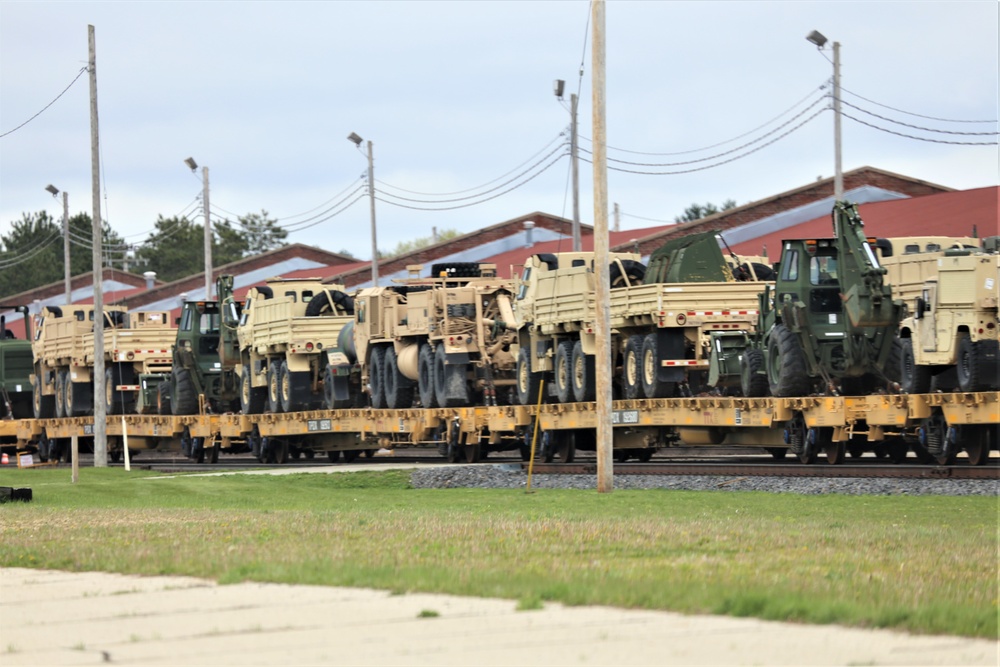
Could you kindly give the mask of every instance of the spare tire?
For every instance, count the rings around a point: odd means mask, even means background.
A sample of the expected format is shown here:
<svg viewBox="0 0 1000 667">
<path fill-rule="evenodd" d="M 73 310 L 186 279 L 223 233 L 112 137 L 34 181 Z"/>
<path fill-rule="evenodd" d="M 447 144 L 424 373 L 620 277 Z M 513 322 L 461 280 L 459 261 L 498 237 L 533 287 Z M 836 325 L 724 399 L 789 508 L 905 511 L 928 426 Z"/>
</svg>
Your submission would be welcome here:
<svg viewBox="0 0 1000 667">
<path fill-rule="evenodd" d="M 309 302 L 305 311 L 305 315 L 309 317 L 318 316 L 335 310 L 330 303 L 330 298 L 336 306 L 347 315 L 354 315 L 354 302 L 352 298 L 343 292 L 334 290 L 317 293 Z"/>
<path fill-rule="evenodd" d="M 451 262 L 447 263 L 432 264 L 430 277 L 437 278 L 442 277 L 441 274 L 444 273 L 446 279 L 473 277 L 479 277 L 481 273 L 480 267 L 478 262 Z"/>
<path fill-rule="evenodd" d="M 269 286 L 261 285 L 254 288 L 263 299 L 271 299 L 273 296 L 273 290 Z"/>
<path fill-rule="evenodd" d="M 628 284 L 635 285 L 641 284 L 646 272 L 646 266 L 640 262 L 633 260 L 626 260 L 624 259 L 619 262 L 614 262 L 610 265 L 609 272 L 610 285 L 612 288 L 626 286 L 625 278 L 627 277 Z M 624 269 L 624 277 L 621 270 Z"/>
</svg>

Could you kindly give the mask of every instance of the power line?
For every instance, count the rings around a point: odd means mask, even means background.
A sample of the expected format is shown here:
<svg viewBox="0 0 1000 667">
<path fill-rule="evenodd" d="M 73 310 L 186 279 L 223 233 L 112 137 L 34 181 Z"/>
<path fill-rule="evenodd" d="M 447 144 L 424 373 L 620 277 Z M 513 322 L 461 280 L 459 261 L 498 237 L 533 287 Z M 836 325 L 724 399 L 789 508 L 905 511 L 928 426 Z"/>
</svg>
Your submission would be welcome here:
<svg viewBox="0 0 1000 667">
<path fill-rule="evenodd" d="M 39 111 L 21 124 L 14 128 L 0 135 L 0 139 L 20 129 L 32 121 L 39 116 L 63 96 L 88 69 L 87 67 L 83 67 L 78 73 L 77 75 L 63 91 L 58 94 L 55 98 Z"/>
<path fill-rule="evenodd" d="M 842 104 L 849 106 L 875 118 L 914 129 L 930 132 L 945 134 L 969 136 L 997 136 L 998 132 L 965 132 L 944 130 L 922 127 L 906 123 L 876 114 L 863 108 L 842 100 Z"/>
<path fill-rule="evenodd" d="M 915 136 L 887 129 L 859 119 L 841 111 L 841 115 L 865 126 L 887 133 L 916 140 L 934 143 L 956 145 L 979 145 L 983 146 L 990 145 L 997 145 L 998 141 L 986 142 L 966 142 L 941 140 Z"/>
<path fill-rule="evenodd" d="M 645 221 L 658 223 L 665 224 L 679 224 L 675 221 L 656 219 L 631 214 L 621 211 L 620 215 L 627 217 Z"/>
<path fill-rule="evenodd" d="M 275 221 L 279 223 L 292 218 L 303 217 L 309 215 L 336 200 L 346 193 L 359 182 L 363 181 L 363 177 L 359 177 L 346 186 L 343 190 L 324 202 L 311 209 L 300 213 L 287 216 L 278 216 Z"/>
<path fill-rule="evenodd" d="M 924 115 L 907 111 L 889 106 L 864 97 L 841 86 L 841 91 L 846 92 L 865 101 L 887 109 L 908 115 L 936 121 L 956 123 L 978 123 L 980 124 L 995 123 L 999 122 L 996 119 L 992 120 L 967 120 L 947 119 Z"/>
</svg>

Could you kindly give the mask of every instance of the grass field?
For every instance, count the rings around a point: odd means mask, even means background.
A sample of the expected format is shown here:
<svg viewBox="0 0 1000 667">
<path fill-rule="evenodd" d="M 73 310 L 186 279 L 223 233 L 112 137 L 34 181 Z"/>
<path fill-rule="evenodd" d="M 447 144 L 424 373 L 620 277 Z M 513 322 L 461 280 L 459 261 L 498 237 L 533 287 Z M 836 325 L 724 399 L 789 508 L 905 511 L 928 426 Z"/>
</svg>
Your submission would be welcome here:
<svg viewBox="0 0 1000 667">
<path fill-rule="evenodd" d="M 86 468 L 74 486 L 68 470 L 0 470 L 0 486 L 31 486 L 34 502 L 0 505 L 0 566 L 208 577 L 226 583 L 246 580 L 348 586 L 511 598 L 528 610 L 546 601 L 722 614 L 817 623 L 832 623 L 991 638 L 998 638 L 998 500 L 985 497 L 910 497 L 806 496 L 739 492 L 619 491 L 604 495 L 592 491 L 544 490 L 530 495 L 518 490 L 410 489 L 406 471 L 278 476 L 174 477 L 154 479 L 155 473 Z"/>
</svg>

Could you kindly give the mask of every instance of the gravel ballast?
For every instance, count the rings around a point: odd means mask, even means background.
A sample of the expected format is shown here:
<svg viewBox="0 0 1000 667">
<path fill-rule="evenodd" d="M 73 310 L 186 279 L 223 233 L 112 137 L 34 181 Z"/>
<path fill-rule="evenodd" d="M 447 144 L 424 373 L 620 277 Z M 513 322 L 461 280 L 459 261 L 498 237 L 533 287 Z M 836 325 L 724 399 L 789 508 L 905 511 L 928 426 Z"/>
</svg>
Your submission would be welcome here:
<svg viewBox="0 0 1000 667">
<path fill-rule="evenodd" d="M 1000 496 L 1000 480 L 899 479 L 893 478 L 822 478 L 764 477 L 633 475 L 614 476 L 614 489 L 660 489 L 702 491 L 758 491 L 780 493 L 866 495 L 938 495 L 961 496 L 975 495 Z M 499 464 L 480 466 L 450 466 L 415 470 L 410 477 L 414 488 L 494 488 L 517 489 L 527 487 L 527 474 L 517 465 Z M 596 475 L 535 474 L 532 478 L 532 489 L 596 489 Z"/>
</svg>

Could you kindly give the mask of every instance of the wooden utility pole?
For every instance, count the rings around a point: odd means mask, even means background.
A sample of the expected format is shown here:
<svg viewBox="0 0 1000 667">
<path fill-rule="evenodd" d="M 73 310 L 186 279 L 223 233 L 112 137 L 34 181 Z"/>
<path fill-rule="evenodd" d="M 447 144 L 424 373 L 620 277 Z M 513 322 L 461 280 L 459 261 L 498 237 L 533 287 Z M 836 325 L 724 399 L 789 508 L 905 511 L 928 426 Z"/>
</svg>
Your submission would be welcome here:
<svg viewBox="0 0 1000 667">
<path fill-rule="evenodd" d="M 97 93 L 95 29 L 93 25 L 88 25 L 89 57 L 92 172 L 93 244 L 94 335 L 93 405 L 94 409 L 94 467 L 104 467 L 108 466 L 106 427 L 104 341 L 104 325 L 102 253 L 102 219 L 100 203 L 99 134 Z M 79 452 L 73 452 L 74 461 Z"/>
<path fill-rule="evenodd" d="M 207 166 L 203 166 L 203 204 L 204 226 L 204 244 L 206 301 L 212 299 L 213 273 L 213 268 L 212 247 L 213 235 L 210 215 L 209 184 L 209 170 Z"/>
<path fill-rule="evenodd" d="M 578 133 L 578 98 L 577 94 L 571 94 L 571 160 L 572 182 L 573 208 L 572 243 L 573 252 L 580 252 L 582 248 L 579 201 L 579 180 Z"/>
<path fill-rule="evenodd" d="M 611 492 L 613 488 L 613 461 L 612 402 L 610 332 L 610 296 L 607 162 L 605 52 L 605 0 L 592 0 L 592 103 L 593 107 L 594 255 L 596 292 L 595 335 L 596 354 L 595 365 L 596 386 L 597 448 L 597 486 L 599 492 Z"/>
<path fill-rule="evenodd" d="M 65 299 L 67 305 L 72 303 L 71 271 L 69 227 L 68 216 L 68 193 L 62 191 L 63 207 L 63 223 L 64 245 L 64 277 Z"/>
</svg>

